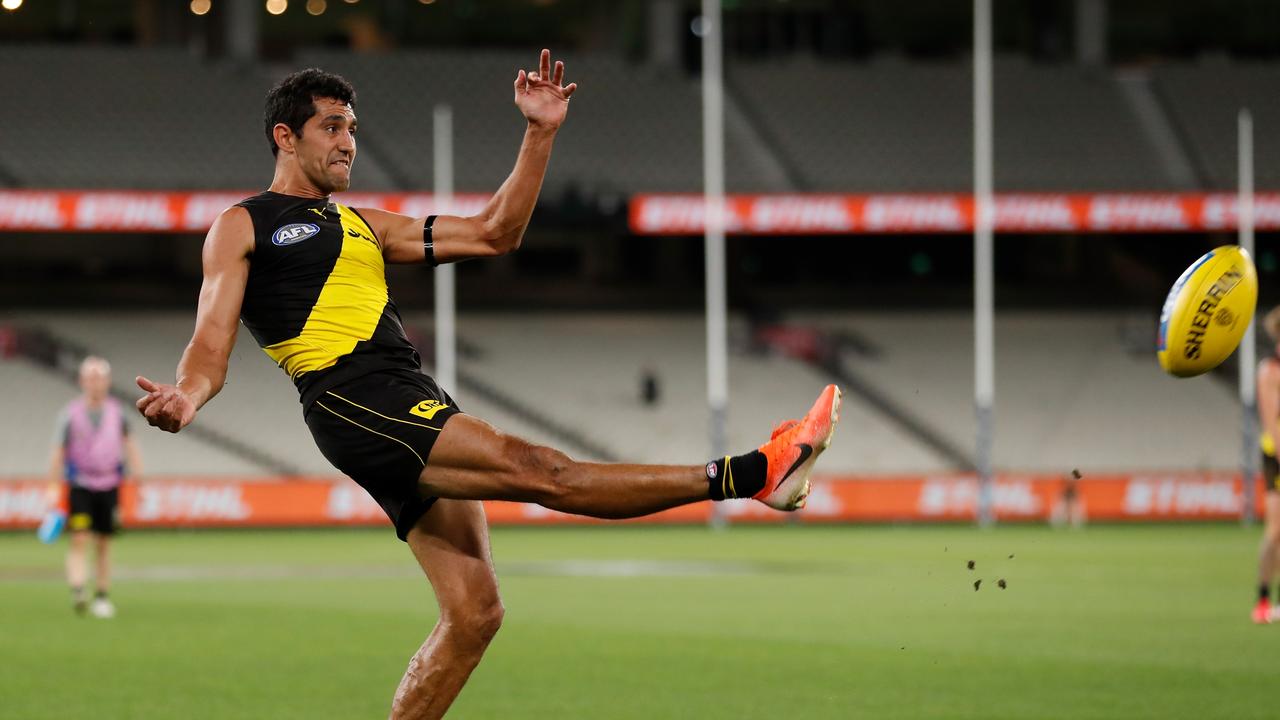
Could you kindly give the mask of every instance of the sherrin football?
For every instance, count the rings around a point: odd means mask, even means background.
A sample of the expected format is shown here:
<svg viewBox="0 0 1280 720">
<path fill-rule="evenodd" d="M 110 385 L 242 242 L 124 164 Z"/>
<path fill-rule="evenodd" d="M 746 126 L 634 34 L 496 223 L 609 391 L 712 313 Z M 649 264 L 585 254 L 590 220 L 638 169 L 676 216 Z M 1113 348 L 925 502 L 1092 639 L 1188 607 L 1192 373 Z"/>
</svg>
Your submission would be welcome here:
<svg viewBox="0 0 1280 720">
<path fill-rule="evenodd" d="M 1215 248 L 1200 258 L 1181 275 L 1170 290 L 1162 310 L 1157 340 L 1157 357 L 1162 369 L 1176 377 L 1191 377 L 1210 371 L 1221 363 L 1235 350 L 1254 315 L 1257 296 L 1257 276 L 1253 261 L 1247 252 L 1235 244 Z"/>
</svg>

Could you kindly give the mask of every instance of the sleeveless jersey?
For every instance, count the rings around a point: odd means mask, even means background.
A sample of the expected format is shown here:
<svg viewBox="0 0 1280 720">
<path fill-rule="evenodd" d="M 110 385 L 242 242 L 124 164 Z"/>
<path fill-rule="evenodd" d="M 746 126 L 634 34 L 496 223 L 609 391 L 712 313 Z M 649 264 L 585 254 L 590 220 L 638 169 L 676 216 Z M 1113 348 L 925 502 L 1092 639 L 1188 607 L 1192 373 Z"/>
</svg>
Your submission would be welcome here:
<svg viewBox="0 0 1280 720">
<path fill-rule="evenodd" d="M 380 370 L 407 369 L 420 373 L 420 357 L 406 336 L 399 313 L 388 292 L 381 246 L 367 222 L 354 209 L 322 199 L 303 198 L 268 191 L 236 204 L 250 212 L 255 238 L 240 319 L 266 353 L 294 380 L 306 408 L 326 390 L 348 380 Z"/>
<path fill-rule="evenodd" d="M 72 485 L 95 491 L 106 491 L 120 486 L 124 473 L 124 440 L 126 432 L 120 403 L 111 397 L 104 398 L 96 426 L 92 421 L 88 405 L 83 397 L 70 402 L 66 410 L 67 422 L 64 444 L 65 475 Z"/>
</svg>

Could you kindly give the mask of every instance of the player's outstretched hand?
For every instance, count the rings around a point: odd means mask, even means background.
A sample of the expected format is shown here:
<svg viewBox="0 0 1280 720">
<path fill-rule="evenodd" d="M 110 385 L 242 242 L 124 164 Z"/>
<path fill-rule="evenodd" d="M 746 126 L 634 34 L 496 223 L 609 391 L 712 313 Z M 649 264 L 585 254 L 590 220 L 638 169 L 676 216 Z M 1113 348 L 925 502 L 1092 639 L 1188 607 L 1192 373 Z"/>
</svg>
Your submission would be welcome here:
<svg viewBox="0 0 1280 720">
<path fill-rule="evenodd" d="M 564 77 L 564 63 L 557 60 L 552 68 L 550 49 L 543 49 L 540 56 L 539 69 L 531 71 L 520 70 L 515 81 L 515 103 L 531 125 L 554 130 L 559 128 L 563 122 L 567 113 L 568 101 L 577 88 L 576 83 L 571 83 L 566 86 L 562 85 Z"/>
<path fill-rule="evenodd" d="M 191 423 L 195 416 L 197 408 L 195 404 L 187 394 L 174 385 L 156 383 L 139 375 L 135 380 L 141 389 L 148 393 L 135 403 L 139 411 L 146 419 L 149 424 L 171 433 L 176 433 Z"/>
</svg>

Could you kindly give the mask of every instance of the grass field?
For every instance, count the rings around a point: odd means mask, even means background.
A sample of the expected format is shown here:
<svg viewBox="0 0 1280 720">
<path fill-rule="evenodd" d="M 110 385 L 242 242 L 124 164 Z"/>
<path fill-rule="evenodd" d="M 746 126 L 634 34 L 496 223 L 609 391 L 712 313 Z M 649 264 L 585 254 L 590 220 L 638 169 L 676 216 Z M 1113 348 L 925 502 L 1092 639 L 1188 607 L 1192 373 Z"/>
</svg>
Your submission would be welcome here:
<svg viewBox="0 0 1280 720">
<path fill-rule="evenodd" d="M 1272 669 L 1280 645 L 1280 630 L 1247 623 L 1257 532 L 1229 526 L 1094 527 L 1070 533 L 1036 527 L 968 528 L 675 528 L 495 529 L 493 542 L 507 608 L 506 624 L 449 716 L 461 718 L 1151 718 L 1271 717 L 1276 711 Z M 118 618 L 104 621 L 73 617 L 59 572 L 63 549 L 40 546 L 29 533 L 0 536 L 0 718 L 381 718 L 406 662 L 434 622 L 435 605 L 407 550 L 387 531 L 353 531 L 132 533 L 119 543 Z"/>
</svg>

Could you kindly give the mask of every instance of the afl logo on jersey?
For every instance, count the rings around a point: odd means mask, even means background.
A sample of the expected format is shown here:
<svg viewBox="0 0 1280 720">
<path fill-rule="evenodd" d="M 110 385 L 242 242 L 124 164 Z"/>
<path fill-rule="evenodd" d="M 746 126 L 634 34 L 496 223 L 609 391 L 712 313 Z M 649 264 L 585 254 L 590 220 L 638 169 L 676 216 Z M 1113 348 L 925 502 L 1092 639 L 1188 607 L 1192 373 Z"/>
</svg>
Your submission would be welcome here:
<svg viewBox="0 0 1280 720">
<path fill-rule="evenodd" d="M 278 228 L 272 236 L 272 243 L 278 246 L 286 246 L 298 243 L 317 235 L 320 231 L 319 225 L 311 223 L 295 223 Z"/>
</svg>

